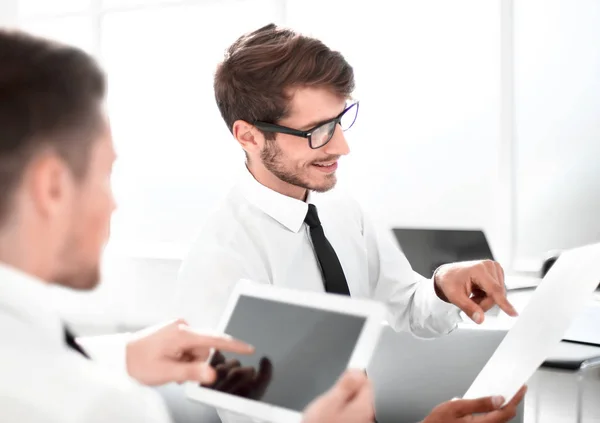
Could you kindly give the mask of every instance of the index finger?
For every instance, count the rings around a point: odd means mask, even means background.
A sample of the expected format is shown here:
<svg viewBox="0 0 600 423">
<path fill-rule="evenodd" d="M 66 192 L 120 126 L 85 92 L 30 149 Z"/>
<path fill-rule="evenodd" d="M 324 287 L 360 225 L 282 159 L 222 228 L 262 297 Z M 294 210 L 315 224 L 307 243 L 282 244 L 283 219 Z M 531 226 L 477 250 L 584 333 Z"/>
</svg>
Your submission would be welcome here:
<svg viewBox="0 0 600 423">
<path fill-rule="evenodd" d="M 503 290 L 503 292 L 497 292 L 489 293 L 495 303 L 508 315 L 514 317 L 518 316 L 517 312 L 513 305 L 509 302 L 506 296 L 506 291 Z"/>
<path fill-rule="evenodd" d="M 508 300 L 506 296 L 506 291 L 503 284 L 499 284 L 499 282 L 494 280 L 487 272 L 483 277 L 477 278 L 476 282 L 480 289 L 484 291 L 502 310 L 510 316 L 515 317 L 518 315 L 517 311 Z"/>
<path fill-rule="evenodd" d="M 214 335 L 204 334 L 197 332 L 185 325 L 181 325 L 179 328 L 179 333 L 178 342 L 180 343 L 179 347 L 183 349 L 206 348 L 213 348 L 225 351 L 242 354 L 251 354 L 255 351 L 254 347 L 240 340 L 231 337 L 227 335 Z"/>
</svg>

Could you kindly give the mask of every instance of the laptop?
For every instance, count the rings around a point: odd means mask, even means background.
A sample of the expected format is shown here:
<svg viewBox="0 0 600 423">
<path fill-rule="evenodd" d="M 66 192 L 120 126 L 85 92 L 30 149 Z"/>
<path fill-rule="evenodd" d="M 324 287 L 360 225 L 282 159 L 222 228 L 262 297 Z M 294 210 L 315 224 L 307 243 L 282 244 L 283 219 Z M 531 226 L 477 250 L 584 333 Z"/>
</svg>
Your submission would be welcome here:
<svg viewBox="0 0 600 423">
<path fill-rule="evenodd" d="M 574 320 L 565 334 L 563 340 L 570 342 L 587 345 L 600 346 L 600 300 L 597 293 L 594 300 L 594 301 L 585 308 Z"/>
<path fill-rule="evenodd" d="M 373 382 L 375 392 L 376 414 L 379 423 L 415 423 L 424 419 L 435 406 L 454 398 L 462 398 L 503 339 L 506 334 L 506 330 L 496 330 L 461 327 L 449 335 L 434 339 L 419 339 L 408 333 L 397 333 L 389 327 L 385 327 L 381 335 L 378 346 L 368 369 L 369 376 Z M 523 402 L 519 407 L 517 416 L 509 423 L 523 423 L 524 406 Z"/>
<path fill-rule="evenodd" d="M 480 260 L 488 259 L 495 260 L 485 233 L 481 230 L 469 230 L 406 228 L 394 228 L 393 232 L 400 247 L 414 270 L 425 277 L 430 278 L 438 267 L 443 264 L 461 261 Z M 532 288 L 539 285 L 541 278 L 507 273 L 505 277 L 505 284 L 508 289 Z"/>
</svg>

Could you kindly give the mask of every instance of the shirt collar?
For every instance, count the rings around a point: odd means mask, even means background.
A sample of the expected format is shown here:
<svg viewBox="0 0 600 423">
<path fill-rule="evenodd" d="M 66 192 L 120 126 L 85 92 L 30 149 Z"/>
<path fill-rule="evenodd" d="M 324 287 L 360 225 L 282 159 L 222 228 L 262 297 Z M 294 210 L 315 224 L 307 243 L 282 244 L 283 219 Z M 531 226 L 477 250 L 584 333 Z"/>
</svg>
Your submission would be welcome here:
<svg viewBox="0 0 600 423">
<path fill-rule="evenodd" d="M 47 283 L 12 267 L 0 263 L 0 309 L 18 319 L 38 328 L 45 334 L 62 343 L 64 335 L 63 325 L 59 315 L 52 305 L 52 287 Z"/>
<path fill-rule="evenodd" d="M 289 197 L 279 193 L 263 185 L 255 179 L 248 169 L 246 169 L 242 172 L 241 183 L 242 192 L 248 201 L 291 231 L 297 232 L 301 229 L 308 211 L 308 205 L 311 201 L 312 194 L 309 192 L 306 202 Z"/>
</svg>

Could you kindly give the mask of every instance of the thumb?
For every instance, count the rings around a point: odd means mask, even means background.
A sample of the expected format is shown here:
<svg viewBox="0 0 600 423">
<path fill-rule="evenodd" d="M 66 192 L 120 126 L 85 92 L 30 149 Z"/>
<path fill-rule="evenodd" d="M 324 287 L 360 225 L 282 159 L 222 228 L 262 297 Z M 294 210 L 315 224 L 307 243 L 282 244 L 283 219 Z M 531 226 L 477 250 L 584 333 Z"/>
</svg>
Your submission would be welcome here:
<svg viewBox="0 0 600 423">
<path fill-rule="evenodd" d="M 492 397 L 486 397 L 469 400 L 457 400 L 450 403 L 454 405 L 454 413 L 457 417 L 461 417 L 471 415 L 471 414 L 491 412 L 500 408 L 504 402 L 504 398 L 500 396 L 496 396 Z"/>
<path fill-rule="evenodd" d="M 328 395 L 338 403 L 343 404 L 349 402 L 353 397 L 359 393 L 361 389 L 368 381 L 368 380 L 364 371 L 358 370 L 348 370 L 340 377 L 336 384 L 332 387 L 328 393 Z"/>
<path fill-rule="evenodd" d="M 175 362 L 170 365 L 173 376 L 172 380 L 182 383 L 189 381 L 198 382 L 202 384 L 212 384 L 216 379 L 216 372 L 207 362 Z"/>
<path fill-rule="evenodd" d="M 461 296 L 451 301 L 458 307 L 477 324 L 483 323 L 484 318 L 484 312 L 481 306 L 471 299 L 465 294 L 461 294 Z"/>
</svg>

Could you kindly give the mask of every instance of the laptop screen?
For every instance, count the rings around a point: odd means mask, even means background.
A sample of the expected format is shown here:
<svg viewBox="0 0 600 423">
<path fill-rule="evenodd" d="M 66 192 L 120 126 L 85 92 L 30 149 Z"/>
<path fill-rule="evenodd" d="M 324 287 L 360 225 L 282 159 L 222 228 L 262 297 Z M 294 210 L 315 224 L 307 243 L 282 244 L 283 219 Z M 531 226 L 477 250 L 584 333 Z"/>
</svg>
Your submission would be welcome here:
<svg viewBox="0 0 600 423">
<path fill-rule="evenodd" d="M 414 270 L 425 277 L 430 278 L 438 267 L 443 264 L 461 261 L 494 259 L 489 244 L 483 231 L 479 230 L 418 229 L 413 228 L 395 228 L 393 232 L 400 247 Z"/>
</svg>

